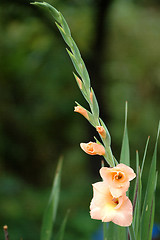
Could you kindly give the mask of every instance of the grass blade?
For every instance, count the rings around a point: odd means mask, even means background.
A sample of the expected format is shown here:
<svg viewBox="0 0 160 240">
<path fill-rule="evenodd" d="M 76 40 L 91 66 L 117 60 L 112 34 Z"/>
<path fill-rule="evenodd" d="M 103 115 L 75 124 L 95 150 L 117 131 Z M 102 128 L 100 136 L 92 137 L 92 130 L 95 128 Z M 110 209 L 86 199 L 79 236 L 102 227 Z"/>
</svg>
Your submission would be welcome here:
<svg viewBox="0 0 160 240">
<path fill-rule="evenodd" d="M 155 193 L 155 189 L 157 178 L 156 170 L 157 152 L 157 147 L 159 135 L 160 128 L 160 124 L 159 124 L 157 136 L 155 147 L 152 159 L 148 180 L 145 196 L 142 213 L 141 226 L 141 238 L 147 240 L 149 240 L 149 233 L 152 229 L 151 228 L 150 220 L 151 222 L 151 217 L 153 209 L 152 210 L 153 201 Z"/>
<path fill-rule="evenodd" d="M 51 193 L 48 204 L 45 211 L 43 219 L 41 233 L 40 240 L 50 240 L 51 238 L 53 225 L 56 218 L 57 209 L 58 205 L 60 188 L 61 173 L 62 163 L 62 158 L 60 158 L 56 171 L 55 177 L 54 178 L 53 185 Z"/>
<path fill-rule="evenodd" d="M 120 163 L 123 163 L 127 165 L 128 166 L 130 166 L 130 158 L 129 143 L 127 127 L 127 114 L 128 108 L 128 104 L 126 101 L 125 110 L 125 119 L 124 132 L 123 136 L 121 152 L 120 159 Z M 127 228 L 117 226 L 117 233 L 118 239 L 122 239 L 126 240 L 127 238 Z M 129 196 L 129 189 L 126 195 Z"/>
<path fill-rule="evenodd" d="M 148 149 L 148 145 L 150 137 L 148 137 L 145 148 L 143 159 L 141 167 L 141 177 L 143 173 L 143 171 L 144 165 L 146 157 L 147 149 Z"/>
<path fill-rule="evenodd" d="M 63 240 L 64 238 L 64 234 L 66 225 L 68 218 L 68 217 L 70 210 L 68 210 L 63 221 L 62 222 L 58 235 L 59 236 L 55 239 L 59 240 Z"/>
<path fill-rule="evenodd" d="M 125 120 L 124 133 L 122 143 L 121 153 L 120 158 L 120 162 L 126 164 L 128 166 L 130 166 L 130 158 L 129 143 L 128 135 L 127 126 L 127 114 L 128 108 L 128 104 L 126 101 L 125 110 Z"/>
<path fill-rule="evenodd" d="M 134 195 L 133 208 L 134 215 L 133 222 L 135 232 L 135 236 L 137 240 L 139 240 L 140 234 L 140 221 L 141 205 L 141 196 L 142 188 L 141 177 L 139 163 L 139 159 L 138 150 L 136 153 L 136 164 L 137 172 L 136 170 L 137 176 L 135 186 L 135 191 Z"/>
</svg>

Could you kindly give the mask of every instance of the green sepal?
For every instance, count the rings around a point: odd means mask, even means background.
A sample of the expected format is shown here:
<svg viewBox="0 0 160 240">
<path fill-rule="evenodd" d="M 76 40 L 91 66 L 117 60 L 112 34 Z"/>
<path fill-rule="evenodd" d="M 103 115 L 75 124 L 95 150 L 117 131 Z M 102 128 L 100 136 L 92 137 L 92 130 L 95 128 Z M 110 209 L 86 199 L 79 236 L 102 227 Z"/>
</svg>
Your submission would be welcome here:
<svg viewBox="0 0 160 240">
<path fill-rule="evenodd" d="M 81 60 L 81 65 L 82 75 L 81 75 L 85 85 L 86 89 L 88 89 L 88 94 L 90 94 L 90 80 L 88 72 L 84 63 L 82 59 Z"/>
<path fill-rule="evenodd" d="M 103 145 L 94 135 L 94 139 L 95 139 L 97 144 L 99 144 L 103 146 Z"/>
<path fill-rule="evenodd" d="M 73 71 L 73 74 L 77 83 L 79 88 L 87 102 L 89 102 L 88 95 L 86 94 L 86 90 L 83 82 Z M 78 77 L 81 81 L 82 83 L 82 89 L 81 89 L 77 80 Z"/>
<path fill-rule="evenodd" d="M 86 111 L 88 115 L 88 118 L 90 119 L 85 118 L 95 127 L 95 124 L 93 116 L 90 112 L 83 107 L 77 102 L 75 102 L 77 105 L 81 107 L 85 110 L 86 110 Z"/>
<path fill-rule="evenodd" d="M 60 158 L 56 171 L 56 172 L 53 183 L 52 189 L 47 207 L 46 208 L 43 218 L 42 226 L 40 240 L 49 240 L 51 239 L 52 231 L 53 226 L 56 219 L 56 215 L 57 211 L 59 198 L 60 186 L 61 175 L 62 163 L 62 158 Z"/>
<path fill-rule="evenodd" d="M 98 122 L 99 114 L 99 108 L 98 103 L 96 97 L 92 88 L 91 87 L 92 98 L 93 96 L 92 101 L 90 99 L 90 104 L 92 111 L 92 112 L 94 115 L 96 122 L 97 120 L 97 125 L 99 121 Z"/>
<path fill-rule="evenodd" d="M 61 25 L 63 28 L 66 34 L 67 35 L 71 36 L 71 33 L 68 25 L 65 19 L 61 13 L 60 12 L 61 21 Z"/>
<path fill-rule="evenodd" d="M 115 166 L 119 164 L 119 163 L 113 155 L 114 160 L 114 164 Z"/>
<path fill-rule="evenodd" d="M 106 146 L 105 149 L 105 155 L 103 155 L 104 158 L 109 165 L 110 167 L 114 167 L 115 166 L 114 162 L 114 158 L 112 152 L 111 153 L 111 148 Z M 93 138 L 97 141 L 95 142 L 103 146 L 103 144 L 102 143 L 98 141 L 96 137 Z"/>
<path fill-rule="evenodd" d="M 69 47 L 71 43 L 71 41 L 70 36 L 66 35 L 66 34 L 63 28 L 56 22 L 55 23 L 61 34 L 64 40 Z"/>
<path fill-rule="evenodd" d="M 71 51 L 66 48 L 67 51 L 69 55 L 76 70 L 79 75 L 81 76 L 82 72 L 81 68 L 80 68 L 79 64 L 76 59 L 74 55 L 73 55 Z"/>
<path fill-rule="evenodd" d="M 101 124 L 104 128 L 106 133 L 106 137 L 107 138 L 103 139 L 105 146 L 110 146 L 111 144 L 111 137 L 109 132 L 105 124 L 101 118 L 99 118 Z"/>
<path fill-rule="evenodd" d="M 60 12 L 55 9 L 54 7 L 49 4 L 45 2 L 34 2 L 30 4 L 36 5 L 47 9 L 48 9 L 53 17 L 55 18 L 57 22 L 60 22 L 61 20 Z"/>
<path fill-rule="evenodd" d="M 82 60 L 80 52 L 74 40 L 71 38 L 71 43 L 72 45 L 70 47 L 74 55 L 78 62 L 81 62 Z"/>
</svg>

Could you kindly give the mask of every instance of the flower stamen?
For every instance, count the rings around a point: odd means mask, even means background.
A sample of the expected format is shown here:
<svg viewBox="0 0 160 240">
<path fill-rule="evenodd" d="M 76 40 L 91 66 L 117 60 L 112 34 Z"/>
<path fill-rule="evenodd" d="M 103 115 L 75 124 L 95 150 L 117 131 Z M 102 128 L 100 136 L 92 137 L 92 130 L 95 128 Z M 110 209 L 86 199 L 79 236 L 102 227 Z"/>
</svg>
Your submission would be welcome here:
<svg viewBox="0 0 160 240">
<path fill-rule="evenodd" d="M 112 200 L 117 206 L 119 203 L 119 202 L 118 198 L 113 198 Z"/>
<path fill-rule="evenodd" d="M 122 178 L 123 176 L 124 175 L 120 172 L 119 172 L 115 175 L 115 179 L 118 180 Z"/>
</svg>

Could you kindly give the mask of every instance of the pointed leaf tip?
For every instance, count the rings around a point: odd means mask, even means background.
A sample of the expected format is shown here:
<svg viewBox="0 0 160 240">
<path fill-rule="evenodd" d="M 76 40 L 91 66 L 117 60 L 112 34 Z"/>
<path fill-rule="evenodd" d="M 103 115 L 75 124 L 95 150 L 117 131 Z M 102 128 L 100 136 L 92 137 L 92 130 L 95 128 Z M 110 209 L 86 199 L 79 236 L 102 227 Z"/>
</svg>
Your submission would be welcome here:
<svg viewBox="0 0 160 240">
<path fill-rule="evenodd" d="M 125 119 L 124 130 L 122 142 L 121 153 L 120 158 L 120 162 L 126 164 L 128 166 L 130 166 L 130 156 L 129 141 L 127 127 L 127 118 L 128 106 L 126 101 L 125 110 Z"/>
</svg>

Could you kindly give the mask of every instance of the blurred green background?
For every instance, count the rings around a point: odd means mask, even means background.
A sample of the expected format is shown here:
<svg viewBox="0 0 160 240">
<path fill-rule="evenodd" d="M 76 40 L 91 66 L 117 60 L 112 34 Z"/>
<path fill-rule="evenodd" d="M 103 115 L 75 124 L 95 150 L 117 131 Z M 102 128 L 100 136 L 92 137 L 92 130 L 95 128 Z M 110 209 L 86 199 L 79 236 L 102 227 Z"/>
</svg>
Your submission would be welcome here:
<svg viewBox="0 0 160 240">
<path fill-rule="evenodd" d="M 51 17 L 45 12 L 30 4 L 28 0 L 1 0 L 0 7 L 0 228 L 0 238 L 3 239 L 2 225 L 8 224 L 11 239 L 28 239 L 32 240 L 39 239 L 42 216 L 47 203 L 57 162 L 60 156 L 64 155 L 64 162 L 62 174 L 61 195 L 55 231 L 57 230 L 68 208 L 71 210 L 67 226 L 65 239 L 87 240 L 92 238 L 93 233 L 97 230 L 101 222 L 91 220 L 89 214 L 89 206 L 92 195 L 92 189 L 91 184 L 100 179 L 98 172 L 101 164 L 101 158 L 89 156 L 80 150 L 79 143 L 93 141 L 93 136 L 97 134 L 83 117 L 73 112 L 76 100 L 85 107 L 88 107 L 83 99 L 72 75 L 73 67 L 65 49 L 65 45 Z M 141 160 L 148 135 L 151 136 L 145 169 L 146 180 L 149 169 L 160 115 L 160 6 L 159 1 L 147 0 L 136 1 L 122 0 L 59 0 L 47 1 L 52 4 L 62 12 L 70 26 L 73 36 L 81 52 L 91 77 L 92 84 L 99 102 L 102 117 L 109 129 L 112 139 L 112 148 L 115 156 L 119 160 L 124 122 L 124 108 L 126 99 L 129 106 L 128 125 L 131 153 L 131 162 L 133 169 L 135 165 L 135 152 L 138 148 Z M 160 179 L 158 179 L 155 222 L 160 223 L 158 203 L 160 202 Z M 156 167 L 160 169 L 159 160 Z M 160 158 L 159 144 L 158 153 Z"/>
</svg>

